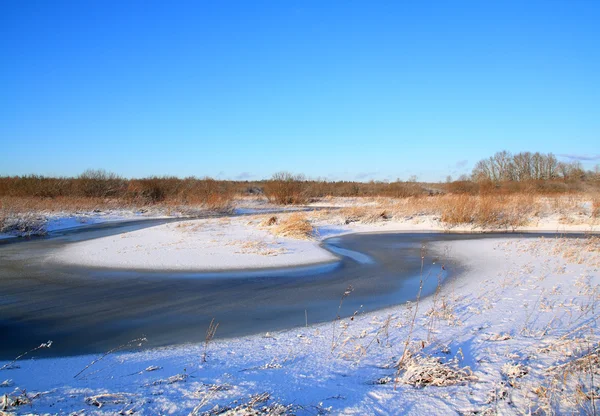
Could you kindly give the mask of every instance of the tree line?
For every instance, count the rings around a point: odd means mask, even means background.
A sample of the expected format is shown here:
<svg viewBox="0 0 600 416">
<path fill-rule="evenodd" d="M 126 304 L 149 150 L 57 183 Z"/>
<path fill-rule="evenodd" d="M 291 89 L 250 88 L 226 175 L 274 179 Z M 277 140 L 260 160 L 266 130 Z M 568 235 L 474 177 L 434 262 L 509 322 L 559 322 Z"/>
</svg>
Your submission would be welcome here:
<svg viewBox="0 0 600 416">
<path fill-rule="evenodd" d="M 489 181 L 496 182 L 515 181 L 519 182 L 562 179 L 567 181 L 572 180 L 585 180 L 587 176 L 597 176 L 599 172 L 586 172 L 583 168 L 581 163 L 577 161 L 569 162 L 559 162 L 557 158 L 551 153 L 546 154 L 537 152 L 533 153 L 529 152 L 521 152 L 514 155 L 507 151 L 501 151 L 488 158 L 478 161 L 472 170 L 472 179 L 475 181 Z M 598 171 L 598 165 L 595 170 Z"/>
</svg>

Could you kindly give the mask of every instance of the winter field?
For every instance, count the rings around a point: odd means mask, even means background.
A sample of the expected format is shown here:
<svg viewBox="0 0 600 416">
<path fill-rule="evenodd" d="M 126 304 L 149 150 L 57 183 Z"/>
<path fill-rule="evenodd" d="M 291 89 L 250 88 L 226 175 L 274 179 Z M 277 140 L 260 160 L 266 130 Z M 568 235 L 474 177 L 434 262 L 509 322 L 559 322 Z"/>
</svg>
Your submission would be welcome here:
<svg viewBox="0 0 600 416">
<path fill-rule="evenodd" d="M 31 346 L 33 350 L 13 361 L 0 362 L 0 410 L 6 414 L 309 414 L 597 414 L 600 375 L 599 340 L 597 324 L 600 295 L 600 240 L 594 235 L 599 225 L 592 200 L 569 198 L 559 201 L 535 197 L 527 205 L 508 200 L 486 223 L 481 201 L 476 213 L 460 212 L 466 201 L 448 201 L 443 212 L 418 200 L 328 198 L 290 211 L 256 198 L 238 199 L 232 210 L 236 215 L 178 221 L 122 234 L 69 244 L 48 259 L 49 263 L 66 263 L 96 267 L 201 270 L 265 268 L 335 261 L 335 256 L 318 246 L 321 239 L 354 232 L 423 231 L 476 232 L 496 230 L 515 231 L 582 232 L 587 236 L 573 239 L 556 237 L 525 239 L 515 237 L 434 243 L 422 249 L 438 253 L 441 263 L 426 265 L 420 279 L 440 281 L 435 294 L 424 298 L 417 292 L 412 302 L 373 312 L 344 311 L 344 300 L 354 295 L 352 288 L 340 294 L 338 311 L 349 318 L 334 316 L 327 323 L 233 339 L 219 339 L 219 325 L 189 330 L 206 332 L 205 343 L 139 351 L 145 340 L 137 339 L 99 355 L 58 358 L 43 358 L 51 343 Z M 51 234 L 61 229 L 107 221 L 186 215 L 175 211 L 117 212 L 35 213 L 41 227 Z M 466 266 L 463 272 L 441 284 L 445 261 L 455 260 Z"/>
</svg>

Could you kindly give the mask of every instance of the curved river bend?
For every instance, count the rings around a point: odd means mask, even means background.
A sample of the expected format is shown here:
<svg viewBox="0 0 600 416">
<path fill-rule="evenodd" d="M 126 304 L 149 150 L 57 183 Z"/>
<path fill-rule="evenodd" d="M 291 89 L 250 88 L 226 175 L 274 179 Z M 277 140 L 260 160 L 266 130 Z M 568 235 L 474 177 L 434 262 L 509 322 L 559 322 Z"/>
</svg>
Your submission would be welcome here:
<svg viewBox="0 0 600 416">
<path fill-rule="evenodd" d="M 339 262 L 316 266 L 274 270 L 211 273 L 127 271 L 58 266 L 44 261 L 45 254 L 66 244 L 154 225 L 163 221 L 146 221 L 97 226 L 82 230 L 58 233 L 50 237 L 0 245 L 0 332 L 3 336 L 0 348 L 0 360 L 9 359 L 48 340 L 55 342 L 46 355 L 60 356 L 103 352 L 141 336 L 148 337 L 147 347 L 161 346 L 204 341 L 206 328 L 213 317 L 219 324 L 217 338 L 239 336 L 278 330 L 305 325 L 305 316 L 310 323 L 329 321 L 336 317 L 341 296 L 350 284 L 355 289 L 344 301 L 341 313 L 346 317 L 357 311 L 372 311 L 415 299 L 419 287 L 422 245 L 434 242 L 448 242 L 449 246 L 453 240 L 507 237 L 507 234 L 457 234 L 423 233 L 355 234 L 325 240 L 322 246 L 340 256 Z M 460 274 L 461 264 L 447 263 L 444 253 L 425 249 L 423 276 L 429 275 L 423 291 L 424 297 L 435 290 L 439 276 L 443 279 Z M 445 261 L 445 272 L 441 267 L 441 261 Z M 534 238 L 540 234 L 525 234 Z"/>
</svg>

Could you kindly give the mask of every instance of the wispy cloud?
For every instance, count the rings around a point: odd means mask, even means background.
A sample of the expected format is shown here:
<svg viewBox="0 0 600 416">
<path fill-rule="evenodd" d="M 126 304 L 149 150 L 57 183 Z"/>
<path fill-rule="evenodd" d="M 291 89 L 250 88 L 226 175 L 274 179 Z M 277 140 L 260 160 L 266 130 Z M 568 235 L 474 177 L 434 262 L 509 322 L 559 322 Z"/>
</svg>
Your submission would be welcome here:
<svg viewBox="0 0 600 416">
<path fill-rule="evenodd" d="M 592 155 L 588 155 L 568 154 L 559 154 L 558 156 L 568 159 L 578 161 L 591 161 L 600 160 L 600 154 Z"/>
<path fill-rule="evenodd" d="M 371 178 L 377 175 L 378 172 L 361 172 L 357 174 L 356 173 L 355 178 L 358 180 L 362 180 L 367 178 Z"/>
<path fill-rule="evenodd" d="M 468 160 L 461 160 L 457 162 L 456 161 L 455 167 L 456 169 L 460 169 L 465 168 L 468 164 Z"/>
<path fill-rule="evenodd" d="M 255 175 L 249 172 L 243 172 L 241 173 L 234 178 L 237 180 L 246 180 L 251 178 L 255 176 Z"/>
</svg>

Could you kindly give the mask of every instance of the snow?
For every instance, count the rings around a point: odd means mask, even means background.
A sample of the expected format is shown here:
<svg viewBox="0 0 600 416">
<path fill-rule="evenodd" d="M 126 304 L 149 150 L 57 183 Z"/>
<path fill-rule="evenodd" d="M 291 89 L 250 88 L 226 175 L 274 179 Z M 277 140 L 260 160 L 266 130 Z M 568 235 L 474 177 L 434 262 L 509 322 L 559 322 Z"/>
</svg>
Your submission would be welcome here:
<svg viewBox="0 0 600 416">
<path fill-rule="evenodd" d="M 282 408 L 293 414 L 399 414 L 418 415 L 441 414 L 520 414 L 538 411 L 546 413 L 591 413 L 591 382 L 584 362 L 599 374 L 598 361 L 588 360 L 600 340 L 597 327 L 600 292 L 600 245 L 597 238 L 577 240 L 548 238 L 534 239 L 505 238 L 433 243 L 429 248 L 448 258 L 458 259 L 466 266 L 463 275 L 451 277 L 436 295 L 403 305 L 339 320 L 291 330 L 225 340 L 214 339 L 206 345 L 193 345 L 129 352 L 116 351 L 105 356 L 84 356 L 53 359 L 31 359 L 27 357 L 43 357 L 43 348 L 14 363 L 12 368 L 0 370 L 0 394 L 6 394 L 7 408 L 20 412 L 66 414 L 73 412 L 91 414 L 217 414 L 228 407 L 238 409 L 237 414 L 248 414 L 249 405 L 257 409 L 267 407 L 273 415 Z M 17 398 L 31 403 L 11 406 Z M 428 385 L 434 378 L 445 387 Z M 394 367 L 401 361 L 401 372 Z"/>
<path fill-rule="evenodd" d="M 260 225 L 263 215 L 253 215 L 238 217 L 199 219 L 161 225 L 116 235 L 70 244 L 49 256 L 48 260 L 52 262 L 93 267 L 131 269 L 217 271 L 222 270 L 243 270 L 310 265 L 336 261 L 337 257 L 320 246 L 322 240 L 349 233 L 395 232 L 444 232 L 449 231 L 434 216 L 425 216 L 396 220 L 389 220 L 366 224 L 359 222 L 347 224 L 341 222 L 334 214 L 322 219 L 317 211 L 306 214 L 315 227 L 315 238 L 311 240 L 299 240 L 274 236 L 268 228 Z M 550 217 L 524 228 L 519 231 L 573 232 L 577 231 L 584 232 L 593 231 L 589 224 L 560 224 L 556 218 Z M 360 253 L 349 253 L 333 247 L 338 255 L 351 257 L 360 262 L 367 263 L 371 260 Z M 470 226 L 453 227 L 452 232 L 474 232 Z M 288 214 L 278 213 L 279 218 Z"/>
<path fill-rule="evenodd" d="M 141 217 L 132 212 L 121 212 L 119 213 L 90 214 L 70 215 L 54 215 L 48 217 L 46 225 L 46 231 L 51 233 L 57 231 L 82 227 L 84 226 L 109 222 L 121 222 Z"/>
<path fill-rule="evenodd" d="M 177 222 L 125 233 L 67 245 L 59 251 L 51 255 L 48 259 L 55 262 L 71 264 L 82 264 L 87 266 L 142 269 L 189 270 L 206 270 L 206 271 L 280 267 L 315 264 L 336 261 L 336 257 L 319 246 L 317 242 L 308 240 L 298 240 L 276 237 L 267 230 L 247 225 L 248 218 L 220 218 Z"/>
</svg>

